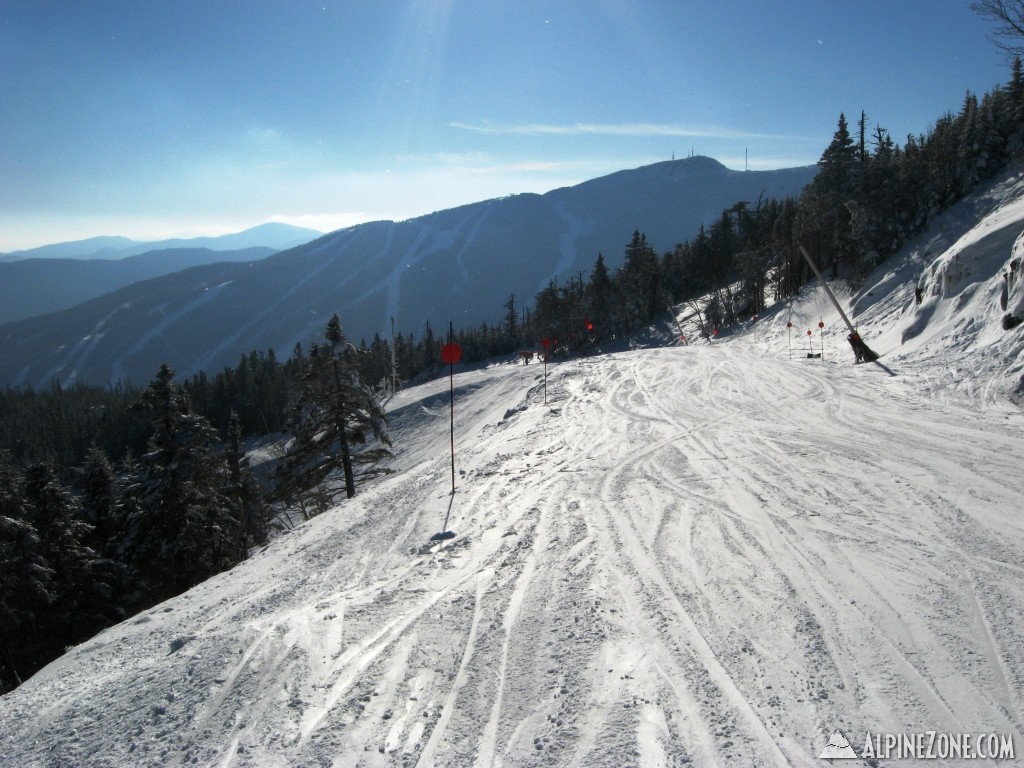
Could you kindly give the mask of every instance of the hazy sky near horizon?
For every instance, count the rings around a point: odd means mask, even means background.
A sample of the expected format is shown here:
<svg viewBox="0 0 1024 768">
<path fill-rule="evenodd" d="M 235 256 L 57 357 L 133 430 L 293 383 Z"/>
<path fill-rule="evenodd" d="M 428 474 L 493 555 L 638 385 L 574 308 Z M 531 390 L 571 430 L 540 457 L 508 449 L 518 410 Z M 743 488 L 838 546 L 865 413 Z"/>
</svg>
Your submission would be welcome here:
<svg viewBox="0 0 1024 768">
<path fill-rule="evenodd" d="M 712 156 L 730 168 L 758 170 L 814 164 L 830 141 L 841 111 L 854 124 L 862 111 L 902 144 L 908 134 L 923 134 L 945 111 L 958 111 L 967 90 L 980 95 L 1009 80 L 1008 62 L 986 37 L 992 25 L 970 10 L 968 0 L 824 0 L 701 2 L 678 0 L 157 0 L 3 0 L 0 4 L 0 252 L 104 234 L 142 239 L 224 233 L 275 219 L 326 231 L 368 220 L 409 218 L 443 208 L 519 192 L 542 192 L 620 170 L 691 154 Z"/>
</svg>

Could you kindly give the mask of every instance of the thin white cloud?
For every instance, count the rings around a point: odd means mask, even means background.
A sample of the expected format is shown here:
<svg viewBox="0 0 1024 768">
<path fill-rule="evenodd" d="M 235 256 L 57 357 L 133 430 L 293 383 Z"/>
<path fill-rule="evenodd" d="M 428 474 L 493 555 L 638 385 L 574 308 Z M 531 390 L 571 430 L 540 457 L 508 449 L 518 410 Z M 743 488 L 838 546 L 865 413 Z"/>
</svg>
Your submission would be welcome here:
<svg viewBox="0 0 1024 768">
<path fill-rule="evenodd" d="M 452 122 L 448 126 L 456 129 L 480 133 L 512 135 L 537 135 L 570 136 L 589 135 L 643 137 L 673 137 L 730 139 L 805 140 L 810 137 L 790 136 L 751 132 L 713 126 L 697 127 L 652 123 L 629 123 L 613 124 L 591 123 L 556 124 L 533 123 L 519 124 L 498 124 L 484 121 L 480 123 Z"/>
<path fill-rule="evenodd" d="M 275 128 L 257 125 L 252 125 L 243 132 L 240 143 L 243 149 L 249 150 L 254 149 L 262 151 L 279 150 L 283 147 L 283 142 L 281 133 Z"/>
</svg>

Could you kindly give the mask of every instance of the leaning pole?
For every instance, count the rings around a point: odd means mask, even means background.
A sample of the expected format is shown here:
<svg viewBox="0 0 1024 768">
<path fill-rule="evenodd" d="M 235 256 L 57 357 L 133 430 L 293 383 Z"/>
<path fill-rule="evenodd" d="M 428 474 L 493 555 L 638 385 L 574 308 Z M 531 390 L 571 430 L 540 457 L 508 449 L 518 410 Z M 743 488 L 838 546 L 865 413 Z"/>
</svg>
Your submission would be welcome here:
<svg viewBox="0 0 1024 768">
<path fill-rule="evenodd" d="M 801 244 L 799 248 L 802 254 L 824 289 L 829 298 L 849 329 L 850 333 L 848 339 L 855 353 L 857 361 L 875 361 L 879 356 L 866 345 L 840 305 L 821 273 L 811 258 L 805 247 Z"/>
</svg>

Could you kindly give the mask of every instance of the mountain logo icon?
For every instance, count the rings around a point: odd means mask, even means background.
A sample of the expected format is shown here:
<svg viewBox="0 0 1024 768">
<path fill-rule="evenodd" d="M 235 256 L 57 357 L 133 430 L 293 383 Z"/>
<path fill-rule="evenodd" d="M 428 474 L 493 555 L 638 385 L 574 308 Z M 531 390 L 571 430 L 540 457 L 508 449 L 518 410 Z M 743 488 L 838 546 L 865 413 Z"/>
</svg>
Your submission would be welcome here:
<svg viewBox="0 0 1024 768">
<path fill-rule="evenodd" d="M 854 750 L 845 736 L 838 728 L 831 735 L 826 746 L 819 755 L 819 759 L 847 759 L 851 758 L 855 759 L 858 757 Z"/>
</svg>

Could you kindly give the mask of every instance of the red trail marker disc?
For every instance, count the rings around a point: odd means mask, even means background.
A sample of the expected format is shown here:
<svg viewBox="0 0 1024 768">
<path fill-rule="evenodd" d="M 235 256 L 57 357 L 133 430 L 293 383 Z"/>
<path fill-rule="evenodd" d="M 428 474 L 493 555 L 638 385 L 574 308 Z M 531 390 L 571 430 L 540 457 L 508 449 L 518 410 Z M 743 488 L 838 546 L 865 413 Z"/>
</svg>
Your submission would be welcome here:
<svg viewBox="0 0 1024 768">
<path fill-rule="evenodd" d="M 449 342 L 442 347 L 441 352 L 442 361 L 449 364 L 453 364 L 460 361 L 462 356 L 462 351 L 461 346 L 454 342 Z"/>
</svg>

